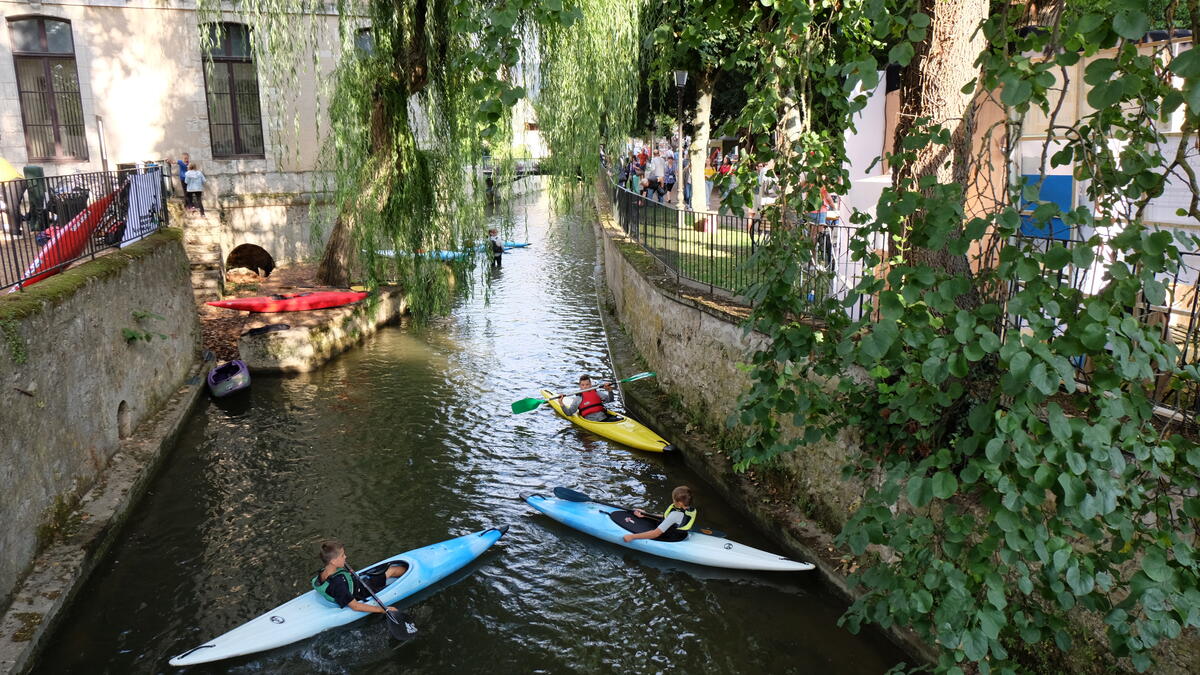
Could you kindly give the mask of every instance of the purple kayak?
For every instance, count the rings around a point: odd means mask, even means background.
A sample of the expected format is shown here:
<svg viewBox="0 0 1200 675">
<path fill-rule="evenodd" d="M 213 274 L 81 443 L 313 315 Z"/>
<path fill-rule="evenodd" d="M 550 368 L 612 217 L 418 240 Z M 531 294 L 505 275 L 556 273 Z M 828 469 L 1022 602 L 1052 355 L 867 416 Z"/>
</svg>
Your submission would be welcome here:
<svg viewBox="0 0 1200 675">
<path fill-rule="evenodd" d="M 242 360 L 232 360 L 210 371 L 207 376 L 208 385 L 214 397 L 222 397 L 250 387 L 250 377 L 247 365 Z"/>
</svg>

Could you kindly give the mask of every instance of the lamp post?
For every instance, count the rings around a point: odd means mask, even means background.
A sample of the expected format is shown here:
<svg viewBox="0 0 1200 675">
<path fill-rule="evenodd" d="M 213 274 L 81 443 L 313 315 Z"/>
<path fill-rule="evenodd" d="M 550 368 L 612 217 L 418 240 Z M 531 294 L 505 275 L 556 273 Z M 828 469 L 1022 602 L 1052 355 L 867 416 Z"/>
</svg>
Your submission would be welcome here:
<svg viewBox="0 0 1200 675">
<path fill-rule="evenodd" d="M 683 182 L 686 178 L 683 173 L 684 151 L 683 106 L 683 95 L 689 72 L 685 70 L 674 70 L 674 77 L 677 93 L 678 137 L 678 152 L 676 158 L 676 183 L 679 197 L 678 204 L 678 225 L 681 230 L 684 226 L 684 209 L 686 205 L 683 198 L 685 191 Z"/>
</svg>

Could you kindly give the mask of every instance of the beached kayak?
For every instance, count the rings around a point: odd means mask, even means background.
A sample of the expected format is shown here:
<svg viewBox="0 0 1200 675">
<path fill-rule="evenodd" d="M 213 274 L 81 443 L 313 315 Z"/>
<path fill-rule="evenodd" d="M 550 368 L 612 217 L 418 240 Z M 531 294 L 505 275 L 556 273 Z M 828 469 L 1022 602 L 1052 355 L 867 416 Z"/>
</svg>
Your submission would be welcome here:
<svg viewBox="0 0 1200 675">
<path fill-rule="evenodd" d="M 339 608 L 321 597 L 314 591 L 310 591 L 204 644 L 173 657 L 169 663 L 174 666 L 191 665 L 241 656 L 287 645 L 313 636 L 323 631 L 350 623 L 368 616 L 379 617 L 347 608 Z M 481 531 L 393 556 L 360 571 L 365 574 L 384 569 L 391 563 L 403 562 L 410 566 L 404 575 L 389 582 L 377 595 L 385 604 L 393 604 L 426 588 L 472 562 L 498 540 L 508 530 L 505 526 Z"/>
<path fill-rule="evenodd" d="M 365 292 L 343 291 L 318 291 L 309 293 L 248 297 L 206 302 L 207 305 L 236 310 L 265 313 L 312 310 L 336 307 L 359 302 L 369 295 Z"/>
<path fill-rule="evenodd" d="M 629 533 L 638 533 L 656 529 L 659 520 L 649 518 L 637 518 L 630 510 L 591 501 L 581 502 L 534 494 L 521 496 L 531 507 L 568 526 L 603 540 L 641 552 L 685 562 L 722 568 L 769 571 L 807 571 L 814 568 L 813 564 L 793 560 L 734 542 L 725 538 L 692 532 L 680 541 L 667 541 L 644 539 L 624 543 L 623 536 Z"/>
<path fill-rule="evenodd" d="M 250 376 L 248 368 L 243 360 L 233 360 L 209 371 L 207 378 L 207 383 L 214 397 L 223 397 L 248 388 L 250 384 Z"/>
<path fill-rule="evenodd" d="M 640 450 L 652 452 L 661 452 L 674 450 L 670 443 L 645 426 L 626 416 L 613 413 L 614 421 L 600 422 L 585 419 L 577 414 L 569 417 L 565 415 L 559 402 L 553 398 L 557 395 L 549 390 L 541 390 L 542 397 L 548 400 L 550 407 L 560 416 L 585 429 L 598 435 Z"/>
</svg>

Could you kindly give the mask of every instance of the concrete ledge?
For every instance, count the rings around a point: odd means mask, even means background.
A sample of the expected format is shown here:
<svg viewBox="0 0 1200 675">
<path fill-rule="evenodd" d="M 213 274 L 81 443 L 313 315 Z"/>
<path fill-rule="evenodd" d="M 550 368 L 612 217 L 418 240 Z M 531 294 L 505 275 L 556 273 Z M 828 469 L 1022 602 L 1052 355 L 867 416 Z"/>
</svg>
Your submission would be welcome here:
<svg viewBox="0 0 1200 675">
<path fill-rule="evenodd" d="M 141 497 L 165 456 L 175 445 L 184 423 L 188 420 L 204 390 L 204 366 L 193 366 L 186 384 L 173 395 L 156 414 L 143 423 L 130 439 L 123 441 L 101 476 L 98 484 L 86 493 L 70 518 L 64 534 L 36 558 L 30 572 L 14 595 L 11 605 L 0 620 L 0 673 L 28 672 L 62 616 L 97 565 L 116 540 L 133 507 Z"/>
<path fill-rule="evenodd" d="M 312 371 L 376 332 L 380 326 L 396 321 L 408 310 L 408 296 L 397 287 L 388 287 L 355 305 L 321 310 L 261 315 L 264 319 L 247 325 L 250 330 L 274 324 L 288 324 L 289 329 L 257 334 L 243 334 L 239 341 L 239 353 L 252 372 L 269 373 L 288 373 Z"/>
</svg>

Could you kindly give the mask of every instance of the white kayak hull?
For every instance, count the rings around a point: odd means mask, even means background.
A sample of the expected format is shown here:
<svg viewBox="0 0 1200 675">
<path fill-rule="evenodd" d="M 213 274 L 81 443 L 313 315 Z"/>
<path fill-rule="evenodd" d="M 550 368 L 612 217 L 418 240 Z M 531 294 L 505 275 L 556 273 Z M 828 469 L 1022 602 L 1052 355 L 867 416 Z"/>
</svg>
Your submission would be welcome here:
<svg viewBox="0 0 1200 675">
<path fill-rule="evenodd" d="M 321 597 L 314 591 L 310 591 L 218 637 L 172 658 L 169 662 L 171 666 L 187 666 L 241 656 L 284 646 L 313 636 L 326 630 L 351 623 L 369 615 L 347 608 L 339 608 Z M 419 592 L 465 566 L 477 558 L 501 537 L 508 528 L 485 530 L 417 549 L 388 558 L 362 570 L 366 571 L 398 562 L 408 563 L 409 568 L 403 576 L 389 581 L 388 585 L 376 593 L 382 602 L 390 605 Z M 366 604 L 375 604 L 372 599 Z"/>
<path fill-rule="evenodd" d="M 796 561 L 719 537 L 692 532 L 682 541 L 666 542 L 642 538 L 626 543 L 622 537 L 630 532 L 616 524 L 610 516 L 619 507 L 593 502 L 577 502 L 539 495 L 531 495 L 523 497 L 531 507 L 568 526 L 608 542 L 641 552 L 680 561 L 721 568 L 766 571 L 808 571 L 815 567 L 810 563 Z"/>
</svg>

